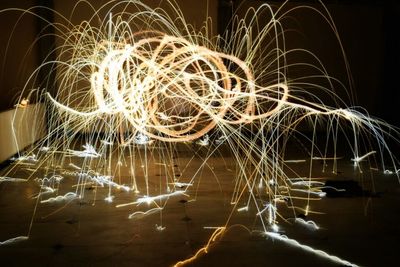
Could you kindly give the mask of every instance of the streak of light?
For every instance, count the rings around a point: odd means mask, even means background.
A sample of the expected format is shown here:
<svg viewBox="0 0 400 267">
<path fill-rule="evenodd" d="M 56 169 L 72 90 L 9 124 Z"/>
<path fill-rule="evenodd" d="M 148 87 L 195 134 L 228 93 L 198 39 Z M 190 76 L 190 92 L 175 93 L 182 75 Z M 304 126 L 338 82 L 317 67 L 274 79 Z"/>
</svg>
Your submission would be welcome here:
<svg viewBox="0 0 400 267">
<path fill-rule="evenodd" d="M 50 198 L 45 200 L 39 201 L 42 203 L 55 203 L 59 202 L 70 201 L 79 198 L 79 197 L 76 193 L 72 192 L 69 192 L 64 195 Z"/>
<path fill-rule="evenodd" d="M 0 182 L 25 182 L 28 180 L 21 178 L 6 177 L 2 176 L 4 177 L 0 177 Z"/>
<path fill-rule="evenodd" d="M 285 163 L 303 163 L 307 161 L 304 159 L 300 159 L 298 160 L 284 160 Z"/>
<path fill-rule="evenodd" d="M 296 222 L 304 226 L 309 229 L 314 230 L 318 230 L 320 229 L 318 225 L 313 221 L 310 220 L 306 221 L 304 219 L 300 218 L 296 218 L 295 221 Z"/>
<path fill-rule="evenodd" d="M 174 266 L 174 267 L 178 267 L 183 266 L 190 263 L 194 261 L 199 257 L 204 254 L 208 253 L 208 251 L 213 244 L 222 237 L 225 231 L 226 227 L 218 227 L 213 233 L 208 242 L 205 246 L 199 249 L 195 254 L 195 255 L 185 260 L 177 262 Z"/>
<path fill-rule="evenodd" d="M 327 259 L 336 263 L 346 266 L 356 267 L 357 265 L 346 260 L 340 258 L 336 256 L 331 255 L 321 250 L 318 250 L 306 245 L 304 245 L 295 240 L 283 235 L 273 232 L 265 232 L 265 235 L 275 240 L 281 241 L 291 246 L 302 249 L 306 251 Z"/>
<path fill-rule="evenodd" d="M 377 152 L 375 151 L 371 151 L 362 156 L 350 159 L 352 160 L 350 161 L 354 161 L 355 163 L 355 164 L 363 160 L 371 155 L 375 154 Z"/>
<path fill-rule="evenodd" d="M 83 151 L 71 150 L 72 149 L 67 150 L 72 156 L 81 157 L 87 158 L 85 157 L 93 158 L 97 158 L 101 156 L 99 153 L 97 153 L 95 148 L 90 144 L 85 144 L 87 145 L 83 145 L 84 150 Z"/>
<path fill-rule="evenodd" d="M 17 237 L 16 237 L 3 241 L 0 242 L 0 246 L 8 245 L 16 243 L 22 241 L 28 240 L 29 237 L 27 236 L 19 236 Z"/>
<path fill-rule="evenodd" d="M 118 208 L 127 206 L 132 205 L 140 204 L 145 203 L 150 204 L 157 201 L 157 200 L 161 200 L 172 197 L 172 196 L 183 195 L 187 196 L 187 194 L 185 194 L 185 191 L 178 190 L 171 193 L 158 195 L 156 196 L 146 196 L 138 198 L 136 201 L 130 203 L 120 204 L 116 206 Z"/>
<path fill-rule="evenodd" d="M 128 216 L 129 219 L 134 219 L 141 218 L 146 216 L 157 212 L 162 210 L 162 208 L 161 207 L 157 207 L 152 209 L 151 209 L 144 212 L 142 211 L 137 211 L 133 213 Z"/>
</svg>

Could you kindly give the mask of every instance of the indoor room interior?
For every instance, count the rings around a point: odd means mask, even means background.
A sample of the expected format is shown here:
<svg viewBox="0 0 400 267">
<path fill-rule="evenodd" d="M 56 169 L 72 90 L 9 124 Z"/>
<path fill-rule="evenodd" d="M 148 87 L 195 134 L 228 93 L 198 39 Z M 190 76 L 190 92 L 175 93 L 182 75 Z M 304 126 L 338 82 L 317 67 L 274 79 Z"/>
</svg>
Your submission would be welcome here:
<svg viewBox="0 0 400 267">
<path fill-rule="evenodd" d="M 396 1 L 367 0 L 277 1 L 247 0 L 19 0 L 1 0 L 0 5 L 0 94 L 0 266 L 397 266 L 400 210 L 400 143 L 397 70 L 399 65 L 399 39 L 397 23 L 400 7 Z"/>
</svg>

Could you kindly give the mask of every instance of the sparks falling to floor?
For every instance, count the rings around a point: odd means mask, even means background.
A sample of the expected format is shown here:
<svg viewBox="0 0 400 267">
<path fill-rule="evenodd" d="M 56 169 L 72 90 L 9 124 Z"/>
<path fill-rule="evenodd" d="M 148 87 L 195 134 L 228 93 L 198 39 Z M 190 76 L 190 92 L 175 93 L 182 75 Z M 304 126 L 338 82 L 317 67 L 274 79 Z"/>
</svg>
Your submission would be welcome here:
<svg viewBox="0 0 400 267">
<path fill-rule="evenodd" d="M 231 23 L 231 28 L 219 37 L 211 36 L 207 19 L 201 31 L 197 31 L 186 22 L 176 3 L 168 2 L 171 14 L 162 9 L 152 9 L 139 1 L 111 1 L 94 11 L 93 19 L 76 26 L 63 17 L 64 24 L 53 25 L 62 44 L 56 48 L 57 62 L 44 62 L 37 70 L 51 63 L 57 78 L 57 91 L 48 88 L 37 90 L 24 89 L 21 95 L 34 95 L 47 107 L 45 117 L 36 120 L 47 120 L 47 136 L 26 150 L 21 151 L 0 179 L 0 183 L 35 183 L 37 190 L 32 198 L 35 203 L 27 234 L 1 241 L 1 246 L 28 240 L 31 236 L 40 210 L 51 204 L 56 207 L 52 213 L 41 216 L 47 218 L 62 212 L 74 203 L 91 203 L 96 207 L 100 201 L 127 212 L 126 219 L 139 220 L 158 214 L 161 220 L 154 227 L 155 235 L 169 230 L 163 219 L 171 201 L 175 202 L 180 199 L 185 213 L 184 221 L 192 220 L 187 213 L 187 203 L 196 204 L 202 197 L 202 184 L 213 181 L 220 192 L 230 192 L 229 201 L 231 208 L 226 212 L 225 221 L 216 226 L 202 225 L 216 230 L 206 243 L 185 260 L 176 262 L 178 266 L 190 263 L 208 252 L 232 228 L 236 228 L 235 217 L 250 213 L 256 223 L 240 224 L 248 233 L 282 242 L 339 264 L 356 265 L 342 258 L 301 243 L 283 233 L 287 225 L 298 224 L 311 231 L 318 231 L 322 227 L 308 217 L 324 212 L 314 208 L 314 204 L 327 195 L 327 188 L 341 193 L 346 189 L 327 186 L 326 179 L 316 176 L 316 162 L 323 162 L 322 172 L 338 174 L 338 161 L 347 159 L 338 154 L 338 142 L 344 141 L 351 153 L 349 161 L 360 174 L 367 165 L 361 161 L 370 159 L 368 167 L 376 165 L 380 171 L 398 175 L 398 161 L 386 143 L 387 138 L 397 141 L 398 133 L 390 125 L 368 116 L 348 105 L 336 95 L 332 80 L 322 64 L 311 66 L 299 63 L 293 66 L 309 67 L 315 74 L 292 81 L 287 75 L 288 69 L 294 67 L 285 60 L 293 51 L 285 51 L 285 30 L 280 21 L 296 9 L 285 12 L 273 9 L 266 4 L 256 10 L 250 10 L 242 21 L 236 17 Z M 295 141 L 304 148 L 304 154 L 295 159 L 287 158 L 287 144 Z M 220 178 L 213 159 L 221 155 L 231 160 L 222 165 L 231 182 Z M 318 90 L 323 94 L 329 94 L 336 106 L 326 105 L 319 100 Z M 333 22 L 322 4 L 320 14 L 330 26 Z M 323 78 L 331 87 L 311 83 L 314 77 Z M 301 175 L 296 170 L 295 163 L 304 166 L 309 170 Z M 311 135 L 301 134 L 304 122 L 309 124 Z M 325 128 L 325 141 L 317 140 L 317 133 Z M 20 103 L 17 111 L 23 113 L 25 104 Z M 16 141 L 20 125 L 14 125 Z M 310 51 L 303 54 L 318 59 Z M 272 19 L 260 23 L 266 16 Z M 128 12 L 132 8 L 138 11 Z"/>
</svg>

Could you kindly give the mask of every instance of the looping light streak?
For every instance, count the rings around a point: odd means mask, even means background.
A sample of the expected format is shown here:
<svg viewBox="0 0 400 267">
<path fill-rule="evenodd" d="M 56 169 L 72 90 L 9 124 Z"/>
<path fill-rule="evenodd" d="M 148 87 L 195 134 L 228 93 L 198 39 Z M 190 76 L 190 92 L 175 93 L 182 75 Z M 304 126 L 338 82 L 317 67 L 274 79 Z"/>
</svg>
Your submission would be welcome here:
<svg viewBox="0 0 400 267">
<path fill-rule="evenodd" d="M 313 221 L 307 221 L 301 218 L 295 218 L 295 222 L 296 222 L 312 230 L 318 230 L 321 228 Z"/>
<path fill-rule="evenodd" d="M 130 214 L 128 218 L 131 219 L 139 219 L 151 214 L 155 213 L 162 210 L 162 208 L 160 207 L 155 207 L 157 208 L 153 208 L 144 212 L 142 211 L 137 211 L 131 214 Z"/>
<path fill-rule="evenodd" d="M 72 192 L 69 192 L 64 195 L 50 198 L 45 200 L 39 201 L 42 203 L 54 203 L 67 201 L 68 202 L 78 198 L 80 198 L 76 193 Z"/>
<path fill-rule="evenodd" d="M 47 136 L 24 155 L 19 155 L 12 167 L 33 166 L 28 170 L 34 175 L 36 171 L 55 174 L 50 178 L 36 179 L 42 190 L 36 195 L 37 203 L 58 203 L 84 197 L 85 185 L 96 187 L 96 194 L 104 193 L 103 198 L 107 203 L 116 202 L 116 208 L 147 203 L 156 207 L 145 211 L 133 211 L 128 219 L 138 219 L 162 210 L 170 198 L 189 195 L 195 190 L 197 195 L 202 171 L 207 168 L 215 175 L 213 167 L 209 162 L 212 155 L 219 153 L 219 148 L 229 150 L 233 162 L 226 165 L 226 173 L 232 176 L 233 192 L 231 198 L 232 212 L 253 212 L 266 235 L 342 264 L 353 264 L 275 233 L 282 228 L 281 220 L 287 221 L 279 211 L 281 206 L 308 214 L 322 214 L 312 210 L 312 202 L 326 195 L 322 190 L 324 183 L 313 178 L 314 161 L 323 160 L 323 172 L 327 161 L 332 162 L 332 172 L 337 173 L 337 162 L 346 158 L 338 156 L 337 147 L 342 132 L 352 152 L 354 163 L 361 169 L 357 163 L 373 154 L 379 159 L 385 174 L 395 174 L 399 177 L 398 160 L 391 152 L 386 142 L 387 137 L 399 142 L 398 131 L 386 123 L 373 118 L 346 104 L 348 99 L 341 99 L 339 92 L 346 84 L 331 77 L 316 55 L 303 49 L 286 50 L 285 36 L 286 32 L 281 21 L 291 12 L 279 7 L 276 11 L 267 4 L 247 12 L 243 20 L 234 17 L 230 30 L 217 37 L 211 36 L 207 22 L 199 32 L 187 24 L 178 6 L 166 0 L 174 16 L 161 9 L 152 9 L 138 0 L 120 1 L 112 0 L 93 12 L 93 17 L 77 26 L 60 15 L 61 22 L 53 25 L 60 45 L 55 49 L 57 60 L 43 63 L 32 75 L 32 80 L 40 69 L 52 64 L 56 81 L 45 81 L 46 86 L 57 85 L 57 90 L 39 91 L 38 99 L 46 106 Z M 226 226 L 216 228 L 208 243 L 192 257 L 175 265 L 179 266 L 191 262 L 207 251 L 225 232 Z M 297 159 L 286 159 L 286 148 L 291 140 L 301 144 L 308 157 Z M 178 166 L 175 159 L 182 144 L 191 144 L 194 152 L 186 166 Z M 43 195 L 57 192 L 66 181 L 61 174 L 77 181 L 73 186 L 77 191 L 42 200 Z M 289 163 L 302 163 L 309 167 L 309 173 L 304 177 L 289 178 L 287 170 Z M 187 183 L 179 182 L 176 175 L 184 172 L 195 157 L 203 161 Z M 317 131 L 326 125 L 326 144 L 324 150 L 317 146 Z M 162 172 L 156 191 L 149 170 L 155 166 Z M 121 204 L 112 190 L 125 190 L 132 198 Z M 313 72 L 309 76 L 292 79 L 289 74 L 297 68 Z M 290 62 L 290 56 L 300 52 L 314 62 Z M 297 218 L 298 223 L 317 229 L 317 224 Z M 7 175 L 0 177 L 0 182 L 22 181 Z M 313 9 L 325 19 L 330 26 L 334 25 L 330 16 Z M 79 135 L 84 142 L 83 150 L 75 150 Z M 310 125 L 310 137 L 302 133 L 303 124 Z M 386 168 L 384 156 L 388 157 L 395 172 Z M 100 18 L 103 11 L 108 15 L 99 25 L 93 18 Z M 156 224 L 156 230 L 161 231 L 166 228 L 163 222 Z M 376 150 L 364 147 L 366 143 L 376 146 Z M 121 171 L 127 171 L 129 178 L 121 177 Z M 170 185 L 185 190 L 171 191 Z M 25 106 L 31 104 L 22 93 Z M 360 157 L 359 153 L 364 150 L 369 152 Z M 131 6 L 139 11 L 130 13 Z M 264 17 L 270 17 L 270 21 L 263 22 Z M 140 189 L 144 196 L 137 198 Z M 13 122 L 17 133 L 19 125 Z M 216 176 L 217 185 L 223 187 Z M 349 135 L 346 126 L 353 130 Z M 296 136 L 305 137 L 300 142 Z M 30 9 L 27 14 L 36 15 Z M 17 236 L 16 241 L 25 239 Z M 321 79 L 321 85 L 314 82 Z"/>
<path fill-rule="evenodd" d="M 67 116 L 78 116 L 85 120 L 89 120 L 102 115 L 121 116 L 126 123 L 138 132 L 149 137 L 166 142 L 185 142 L 200 138 L 205 135 L 217 125 L 222 124 L 236 124 L 250 123 L 256 120 L 268 118 L 278 113 L 287 101 L 289 92 L 287 84 L 281 83 L 264 87 L 256 86 L 252 72 L 246 63 L 234 56 L 217 52 L 201 46 L 193 44 L 182 38 L 153 32 L 147 32 L 154 37 L 139 39 L 133 44 L 120 44 L 108 41 L 104 41 L 98 44 L 94 51 L 95 55 L 105 54 L 104 58 L 100 58 L 98 62 L 89 62 L 95 70 L 89 80 L 91 85 L 89 93 L 95 100 L 93 107 L 84 107 L 86 111 L 69 107 L 55 100 L 51 95 L 47 94 L 50 101 Z M 225 60 L 236 66 L 244 73 L 244 78 L 228 71 Z M 275 107 L 263 111 L 259 109 L 258 105 L 265 102 L 275 103 Z M 177 100 L 183 110 L 179 111 L 169 106 Z M 270 93 L 279 94 L 279 98 L 269 97 Z M 191 116 L 181 116 L 180 113 L 189 113 Z M 148 46 L 154 46 L 153 50 L 147 51 Z M 235 114 L 228 118 L 226 114 Z M 205 141 L 204 145 L 209 144 Z"/>
</svg>

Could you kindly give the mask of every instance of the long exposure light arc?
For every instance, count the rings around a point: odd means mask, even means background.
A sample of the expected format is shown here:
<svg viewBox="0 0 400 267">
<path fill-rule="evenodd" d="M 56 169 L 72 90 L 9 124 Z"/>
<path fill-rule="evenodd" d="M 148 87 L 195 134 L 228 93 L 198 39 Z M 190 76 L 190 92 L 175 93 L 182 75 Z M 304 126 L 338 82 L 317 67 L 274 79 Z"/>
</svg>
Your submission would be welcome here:
<svg viewBox="0 0 400 267">
<path fill-rule="evenodd" d="M 60 45 L 55 48 L 57 60 L 44 63 L 29 79 L 36 79 L 39 69 L 52 64 L 58 90 L 46 88 L 38 93 L 40 101 L 46 106 L 47 136 L 17 159 L 13 168 L 29 165 L 32 177 L 37 173 L 44 173 L 44 177 L 37 179 L 40 190 L 35 196 L 37 202 L 27 236 L 16 237 L 0 243 L 6 245 L 29 237 L 36 209 L 47 203 L 67 203 L 85 198 L 85 185 L 107 190 L 104 200 L 118 208 L 130 208 L 128 219 L 136 219 L 163 211 L 169 200 L 182 195 L 189 196 L 204 168 L 209 168 L 207 160 L 221 148 L 228 148 L 237 168 L 232 172 L 234 188 L 231 198 L 232 210 L 224 227 L 217 227 L 208 244 L 191 257 L 176 264 L 182 265 L 207 252 L 211 244 L 222 238 L 235 212 L 253 212 L 264 235 L 336 262 L 350 264 L 346 261 L 278 234 L 280 221 L 288 221 L 279 211 L 281 202 L 294 212 L 301 211 L 306 215 L 321 213 L 312 209 L 312 202 L 326 196 L 321 187 L 324 183 L 313 178 L 313 161 L 333 161 L 332 172 L 336 172 L 338 133 L 349 127 L 352 131 L 351 137 L 345 134 L 356 168 L 363 159 L 375 157 L 381 160 L 382 170 L 387 171 L 383 158 L 388 157 L 395 174 L 399 176 L 397 158 L 391 152 L 385 140 L 391 138 L 398 142 L 398 133 L 396 129 L 349 106 L 336 92 L 332 80 L 322 63 L 312 52 L 301 49 L 286 51 L 283 19 L 300 7 L 282 11 L 285 4 L 276 10 L 266 4 L 247 12 L 244 19 L 233 18 L 230 29 L 218 37 L 210 36 L 208 20 L 199 32 L 187 22 L 175 1 L 165 1 L 173 14 L 159 8 L 153 9 L 139 1 L 109 1 L 94 12 L 89 20 L 76 25 L 55 11 L 61 22 L 53 24 Z M 176 179 L 173 158 L 178 146 L 188 143 L 208 148 L 206 156 L 199 156 L 203 163 L 189 181 Z M 299 125 L 309 121 L 313 130 L 307 159 L 285 159 L 285 144 L 302 130 Z M 149 183 L 149 169 L 155 166 L 162 168 L 168 176 L 160 184 L 163 190 L 156 191 Z M 309 177 L 291 177 L 283 169 L 291 163 L 309 163 Z M 295 66 L 309 67 L 316 75 L 291 81 L 287 69 Z M 287 64 L 286 56 L 301 51 L 319 64 Z M 320 149 L 315 142 L 317 125 L 326 123 L 327 145 Z M 314 8 L 302 7 L 311 9 L 326 19 L 336 36 L 337 32 L 330 15 Z M 134 200 L 122 202 L 112 194 L 120 189 Z M 320 229 L 315 222 L 296 218 L 295 222 L 316 230 Z M 63 192 L 64 176 L 75 180 L 73 187 Z M 128 180 L 119 179 L 118 173 L 124 166 L 131 172 Z M 330 96 L 337 106 L 325 105 L 318 93 Z M 311 83 L 313 77 L 325 78 L 330 87 Z M 368 147 L 362 157 L 363 143 L 369 137 L 377 148 Z M 0 182 L 18 182 L 24 179 L 7 176 L 0 177 Z M 260 23 L 262 13 L 272 17 L 268 22 Z M 83 136 L 85 144 L 77 150 L 79 136 Z M 328 142 L 333 142 L 333 156 L 328 149 Z M 81 0 L 73 10 L 78 10 L 80 4 L 92 5 Z M 165 225 L 156 225 L 157 230 L 164 231 Z M 37 15 L 30 9 L 23 14 Z M 23 112 L 25 103 L 16 110 Z M 306 90 L 311 86 L 317 93 Z M 45 85 L 56 86 L 46 81 Z"/>
</svg>

